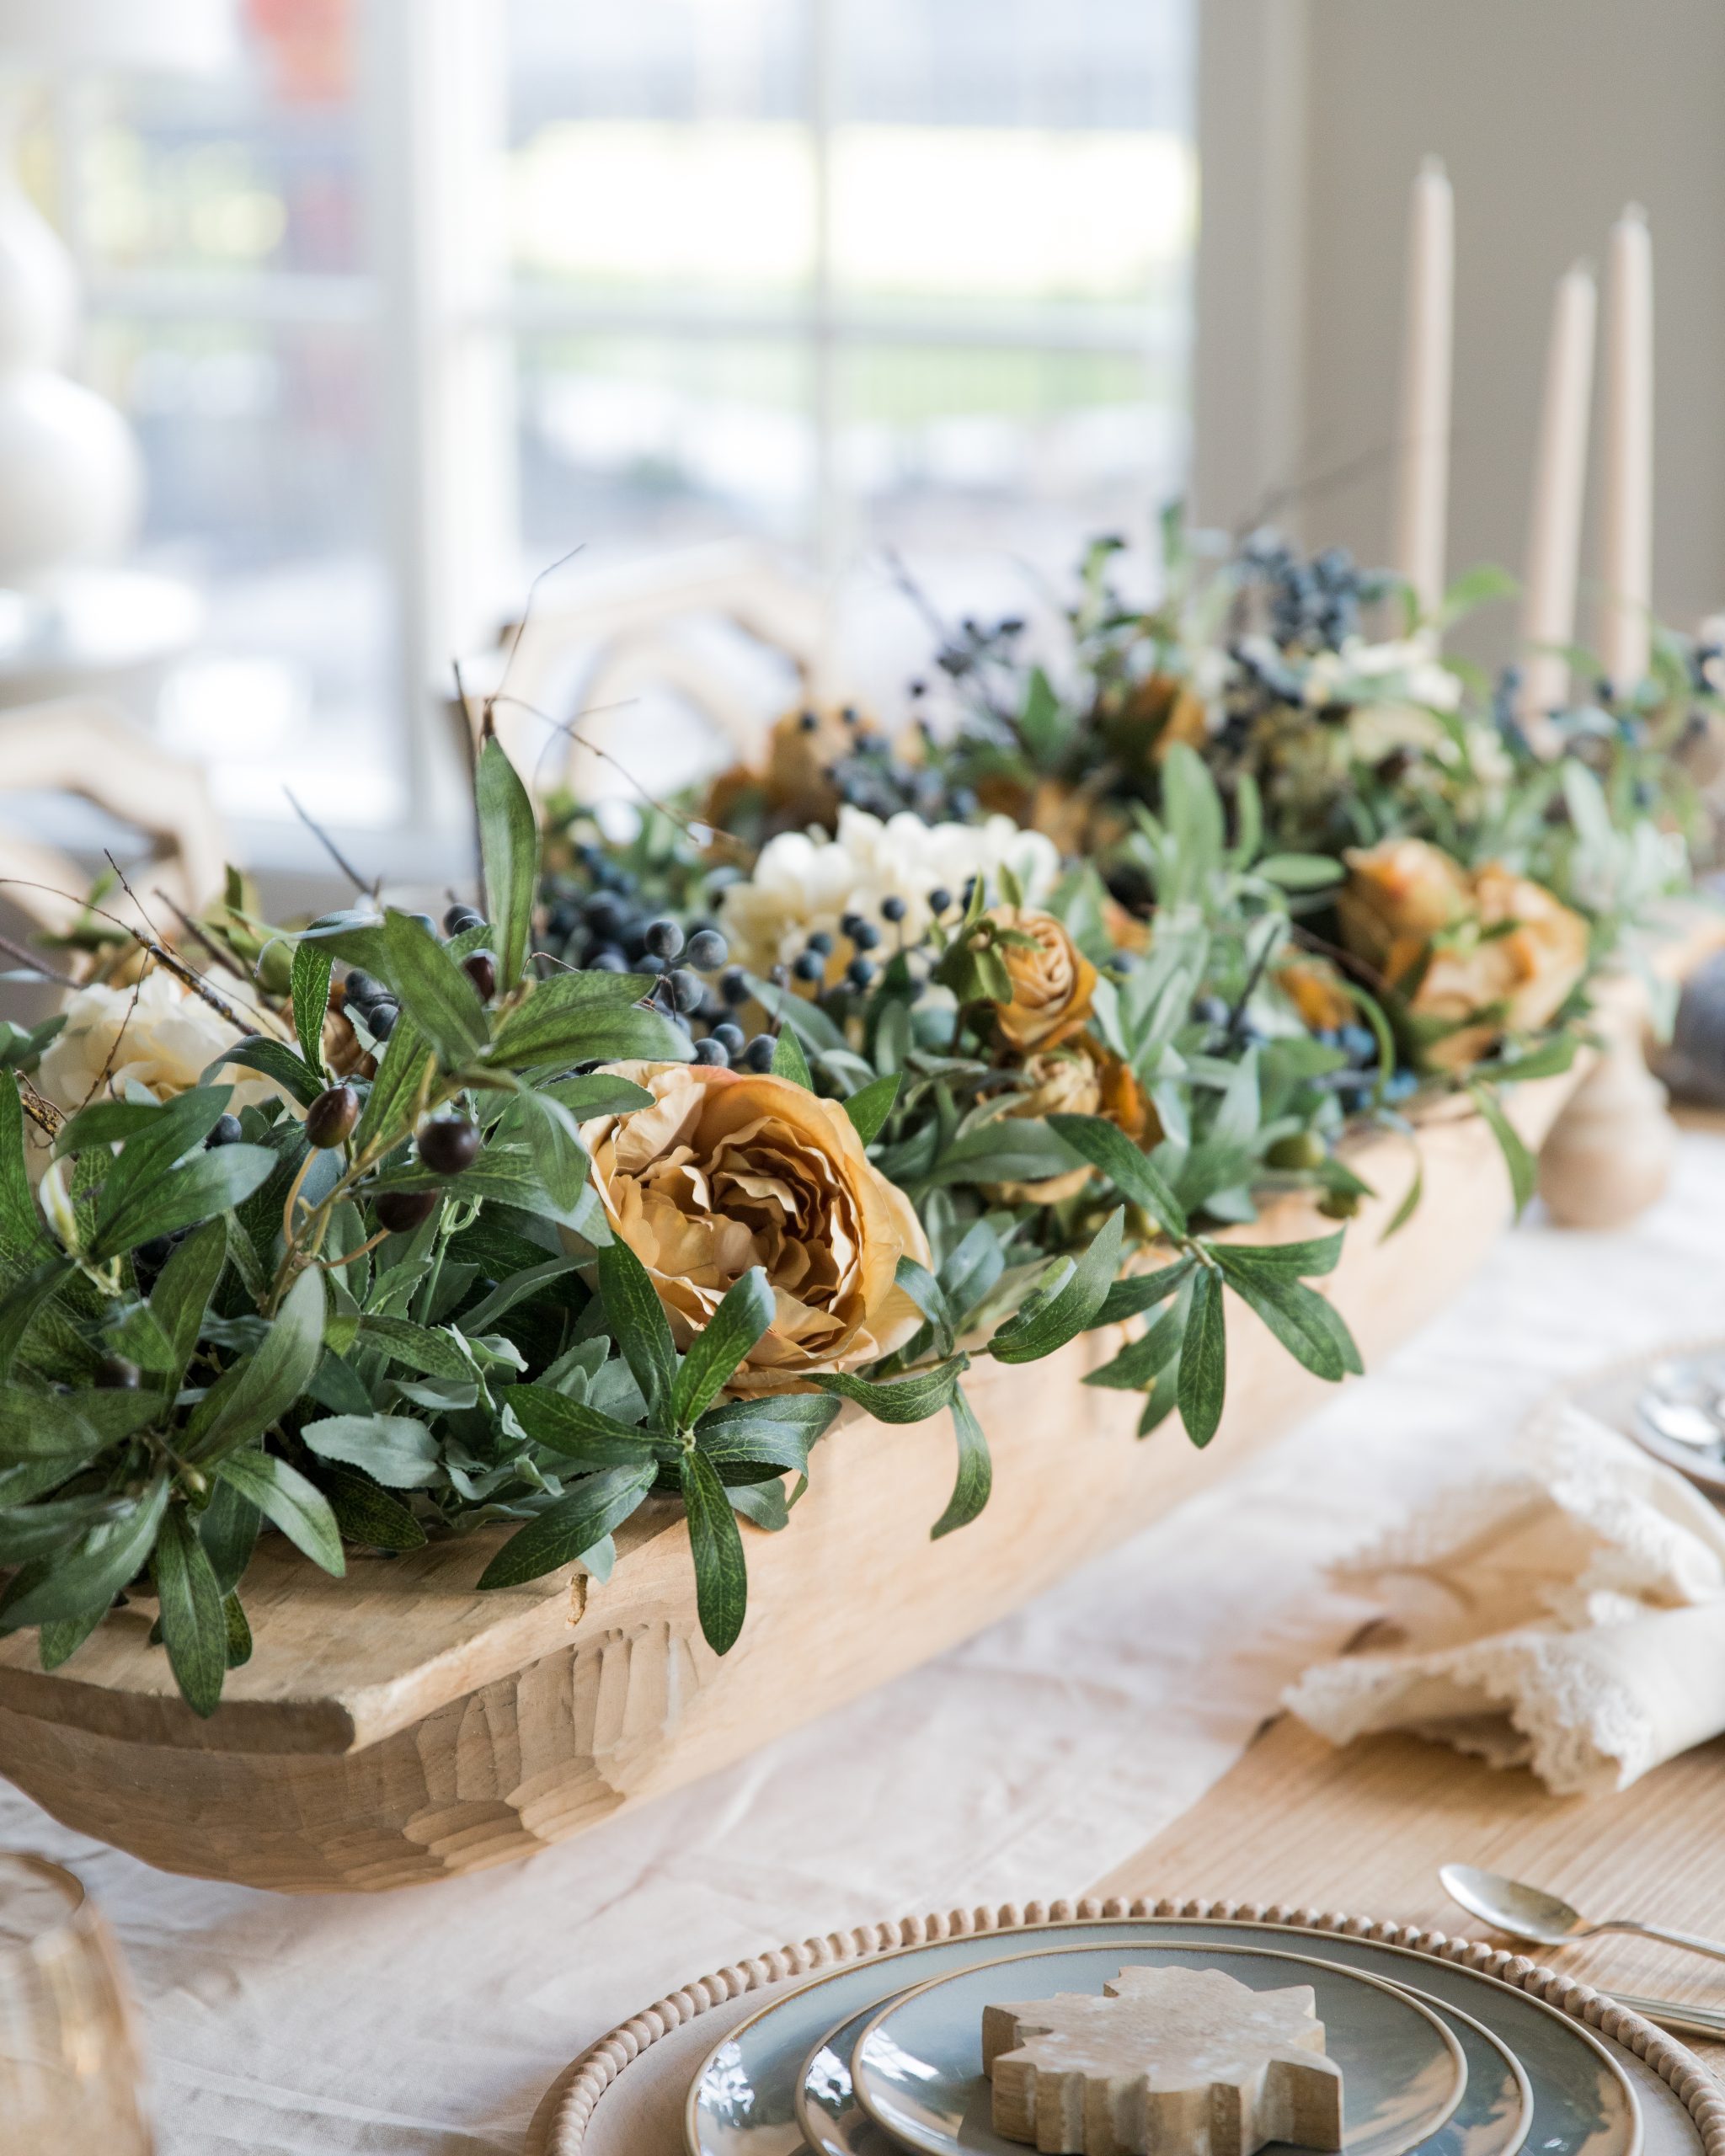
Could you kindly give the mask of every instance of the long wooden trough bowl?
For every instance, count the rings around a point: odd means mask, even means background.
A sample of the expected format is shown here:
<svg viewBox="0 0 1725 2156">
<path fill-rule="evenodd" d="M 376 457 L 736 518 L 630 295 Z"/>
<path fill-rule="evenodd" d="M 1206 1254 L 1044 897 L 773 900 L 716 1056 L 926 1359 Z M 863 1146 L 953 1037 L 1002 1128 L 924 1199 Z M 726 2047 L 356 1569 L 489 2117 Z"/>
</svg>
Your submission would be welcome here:
<svg viewBox="0 0 1725 2156">
<path fill-rule="evenodd" d="M 1210 1446 L 1194 1449 L 1172 1417 L 1146 1442 L 1135 1438 L 1140 1396 L 1081 1385 L 1122 1343 L 1113 1327 L 1026 1368 L 979 1362 L 966 1385 L 994 1453 L 993 1497 L 978 1521 L 936 1544 L 927 1533 L 949 1496 L 953 1458 L 948 1421 L 888 1428 L 851 1408 L 820 1444 L 813 1484 L 784 1531 L 770 1536 L 745 1524 L 751 1591 L 745 1632 L 722 1661 L 701 1640 L 681 1508 L 654 1499 L 619 1532 L 615 1572 L 603 1587 L 569 1569 L 517 1589 L 479 1594 L 473 1585 L 505 1530 L 489 1530 L 395 1559 L 355 1557 L 337 1581 L 268 1536 L 245 1581 L 254 1650 L 207 1722 L 179 1699 L 163 1654 L 147 1643 L 154 1610 L 146 1598 L 113 1613 L 67 1665 L 44 1674 L 33 1633 L 0 1640 L 0 1770 L 62 1822 L 168 1870 L 293 1892 L 382 1890 L 518 1860 L 632 1804 L 715 1769 L 969 1636 L 1240 1464 L 1327 1395 L 1231 1294 L 1227 1409 Z M 1415 1173 L 1414 1141 L 1389 1132 L 1361 1139 L 1349 1157 L 1377 1193 L 1351 1225 L 1330 1291 L 1371 1365 L 1444 1305 L 1471 1274 L 1505 1226 L 1511 1206 L 1503 1157 L 1485 1124 L 1472 1112 L 1437 1115 L 1419 1129 L 1424 1198 L 1407 1225 L 1381 1240 Z M 1586 1072 L 1518 1088 L 1514 1119 L 1536 1147 Z M 1274 1203 L 1242 1239 L 1276 1242 L 1332 1229 L 1303 1196 Z"/>
</svg>

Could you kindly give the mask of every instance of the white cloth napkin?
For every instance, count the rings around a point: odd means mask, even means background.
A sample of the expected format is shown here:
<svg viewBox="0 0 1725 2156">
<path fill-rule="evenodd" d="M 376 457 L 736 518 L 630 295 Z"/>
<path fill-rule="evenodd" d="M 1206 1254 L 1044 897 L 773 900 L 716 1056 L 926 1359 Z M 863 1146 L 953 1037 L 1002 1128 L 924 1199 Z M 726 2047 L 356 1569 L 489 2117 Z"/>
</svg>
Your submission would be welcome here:
<svg viewBox="0 0 1725 2156">
<path fill-rule="evenodd" d="M 1694 1486 L 1567 1401 L 1541 1410 L 1494 1476 L 1456 1489 L 1332 1571 L 1336 1584 L 1377 1602 L 1384 1614 L 1355 1655 L 1313 1667 L 1284 1695 L 1286 1705 L 1338 1745 L 1365 1734 L 1400 1729 L 1448 1742 L 1496 1765 L 1528 1765 L 1557 1794 L 1620 1790 L 1666 1758 L 1725 1731 L 1725 1520 Z"/>
</svg>

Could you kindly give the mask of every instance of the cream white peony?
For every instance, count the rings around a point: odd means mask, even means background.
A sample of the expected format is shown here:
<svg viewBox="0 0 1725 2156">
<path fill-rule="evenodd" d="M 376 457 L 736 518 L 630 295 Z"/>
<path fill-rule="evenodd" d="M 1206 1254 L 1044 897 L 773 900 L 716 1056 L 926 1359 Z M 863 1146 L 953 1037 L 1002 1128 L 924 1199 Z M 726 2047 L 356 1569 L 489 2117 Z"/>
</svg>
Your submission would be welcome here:
<svg viewBox="0 0 1725 2156">
<path fill-rule="evenodd" d="M 1303 699 L 1308 707 L 1319 708 L 1337 702 L 1359 704 L 1379 699 L 1386 704 L 1409 704 L 1448 712 L 1458 707 L 1462 689 L 1459 678 L 1434 659 L 1426 646 L 1417 639 L 1397 640 L 1370 644 L 1356 637 L 1345 641 L 1339 651 L 1318 653 L 1311 661 L 1305 676 Z"/>
<path fill-rule="evenodd" d="M 66 1025 L 45 1053 L 35 1083 L 45 1099 L 69 1113 L 104 1094 L 120 1097 L 130 1081 L 140 1084 L 159 1098 L 167 1099 L 197 1086 L 205 1070 L 237 1041 L 232 1027 L 166 971 L 152 969 L 134 986 L 93 985 L 78 990 L 67 1001 Z M 233 1108 L 279 1097 L 280 1091 L 271 1080 L 232 1065 L 221 1076 L 234 1085 Z"/>
<path fill-rule="evenodd" d="M 737 961 L 757 973 L 797 957 L 811 933 L 824 931 L 838 939 L 839 922 L 849 912 L 879 921 L 881 901 L 893 896 L 905 902 L 903 932 L 907 943 L 918 940 L 932 921 L 927 894 L 943 888 L 956 900 L 970 877 L 982 875 L 998 894 L 1000 870 L 1009 867 L 1031 905 L 1047 894 L 1059 877 L 1059 853 L 1052 841 L 997 814 L 975 825 L 949 823 L 930 826 L 908 811 L 884 820 L 848 805 L 840 810 L 836 836 L 794 831 L 773 838 L 762 851 L 750 878 L 728 887 L 721 900 L 721 926 Z"/>
</svg>

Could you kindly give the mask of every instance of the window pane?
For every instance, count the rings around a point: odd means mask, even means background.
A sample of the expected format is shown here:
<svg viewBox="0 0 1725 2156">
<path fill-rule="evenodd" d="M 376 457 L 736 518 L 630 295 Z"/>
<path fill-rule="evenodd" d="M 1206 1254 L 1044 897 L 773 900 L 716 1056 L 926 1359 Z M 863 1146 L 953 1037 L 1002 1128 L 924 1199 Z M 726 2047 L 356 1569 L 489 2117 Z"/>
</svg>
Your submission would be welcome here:
<svg viewBox="0 0 1725 2156">
<path fill-rule="evenodd" d="M 286 814 L 283 782 L 291 783 L 308 807 L 346 824 L 387 821 L 398 809 L 401 772 L 392 721 L 393 677 L 387 578 L 379 553 L 374 414 L 367 338 L 348 327 L 108 318 L 92 329 L 92 382 L 128 414 L 147 462 L 146 519 L 138 557 L 142 565 L 184 579 L 206 595 L 209 621 L 197 652 L 167 683 L 160 717 L 166 739 L 183 751 L 214 762 L 219 801 L 233 814 Z"/>
<path fill-rule="evenodd" d="M 93 259 L 103 267 L 164 270 L 348 272 L 360 266 L 364 250 L 359 149 L 354 106 L 355 45 L 355 0 L 246 0 L 237 10 L 241 34 L 238 66 L 215 80 L 148 73 L 104 89 L 92 103 L 82 157 L 84 227 Z"/>
<path fill-rule="evenodd" d="M 589 298 L 794 296 L 808 286 L 814 253 L 813 160 L 804 120 L 806 6 L 799 0 L 633 0 L 628 8 L 545 7 L 537 0 L 511 4 L 511 240 L 517 271 L 530 287 L 579 291 Z"/>
<path fill-rule="evenodd" d="M 806 350 L 795 343 L 595 335 L 531 336 L 521 340 L 522 520 L 528 560 L 536 566 L 580 543 L 600 553 L 745 533 L 782 541 L 806 537 L 815 466 Z"/>
</svg>

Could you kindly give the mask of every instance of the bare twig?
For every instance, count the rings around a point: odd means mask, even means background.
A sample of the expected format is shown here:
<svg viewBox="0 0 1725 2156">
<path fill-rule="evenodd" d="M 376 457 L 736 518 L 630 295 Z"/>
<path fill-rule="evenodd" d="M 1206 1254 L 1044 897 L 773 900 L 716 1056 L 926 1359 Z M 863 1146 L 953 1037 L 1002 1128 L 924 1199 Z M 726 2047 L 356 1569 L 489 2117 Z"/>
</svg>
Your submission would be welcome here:
<svg viewBox="0 0 1725 2156">
<path fill-rule="evenodd" d="M 506 689 L 510 675 L 530 621 L 534 605 L 542 584 L 583 552 L 586 542 L 580 542 L 542 568 L 531 581 L 520 619 L 515 623 L 497 690 L 485 700 L 483 719 L 486 738 L 491 738 L 490 708 Z"/>
<path fill-rule="evenodd" d="M 291 790 L 284 787 L 286 797 L 299 819 L 318 840 L 338 867 L 354 884 L 358 893 L 375 898 L 381 887 L 381 878 L 371 883 L 361 878 L 342 852 L 328 833 L 314 819 Z"/>
<path fill-rule="evenodd" d="M 0 953 L 14 958 L 47 981 L 74 990 L 83 985 L 72 976 L 54 970 L 26 948 L 0 936 Z"/>
<path fill-rule="evenodd" d="M 19 1091 L 21 1105 L 26 1116 L 50 1137 L 56 1137 L 67 1119 L 64 1112 L 42 1095 L 27 1075 L 20 1071 L 15 1073 Z"/>
<path fill-rule="evenodd" d="M 157 886 L 152 894 L 174 914 L 181 928 L 208 953 L 215 963 L 237 979 L 250 986 L 249 978 L 241 970 L 232 955 L 221 948 L 195 919 L 168 893 Z"/>
<path fill-rule="evenodd" d="M 118 921 L 152 958 L 245 1037 L 257 1031 L 254 1024 L 241 1017 L 231 1005 L 195 970 L 178 956 L 153 932 L 147 937 L 112 915 L 103 916 Z M 131 899 L 148 926 L 149 918 L 110 851 L 105 855 L 127 896 Z"/>
<path fill-rule="evenodd" d="M 483 840 L 478 804 L 478 753 L 472 722 L 471 706 L 458 657 L 451 659 L 451 670 L 462 714 L 461 742 L 467 766 L 473 816 L 475 888 L 483 896 L 484 880 Z"/>
<path fill-rule="evenodd" d="M 1290 922 L 1290 939 L 1300 946 L 1331 959 L 1338 968 L 1360 982 L 1381 999 L 1389 991 L 1384 976 L 1365 961 L 1299 923 Z"/>
</svg>

